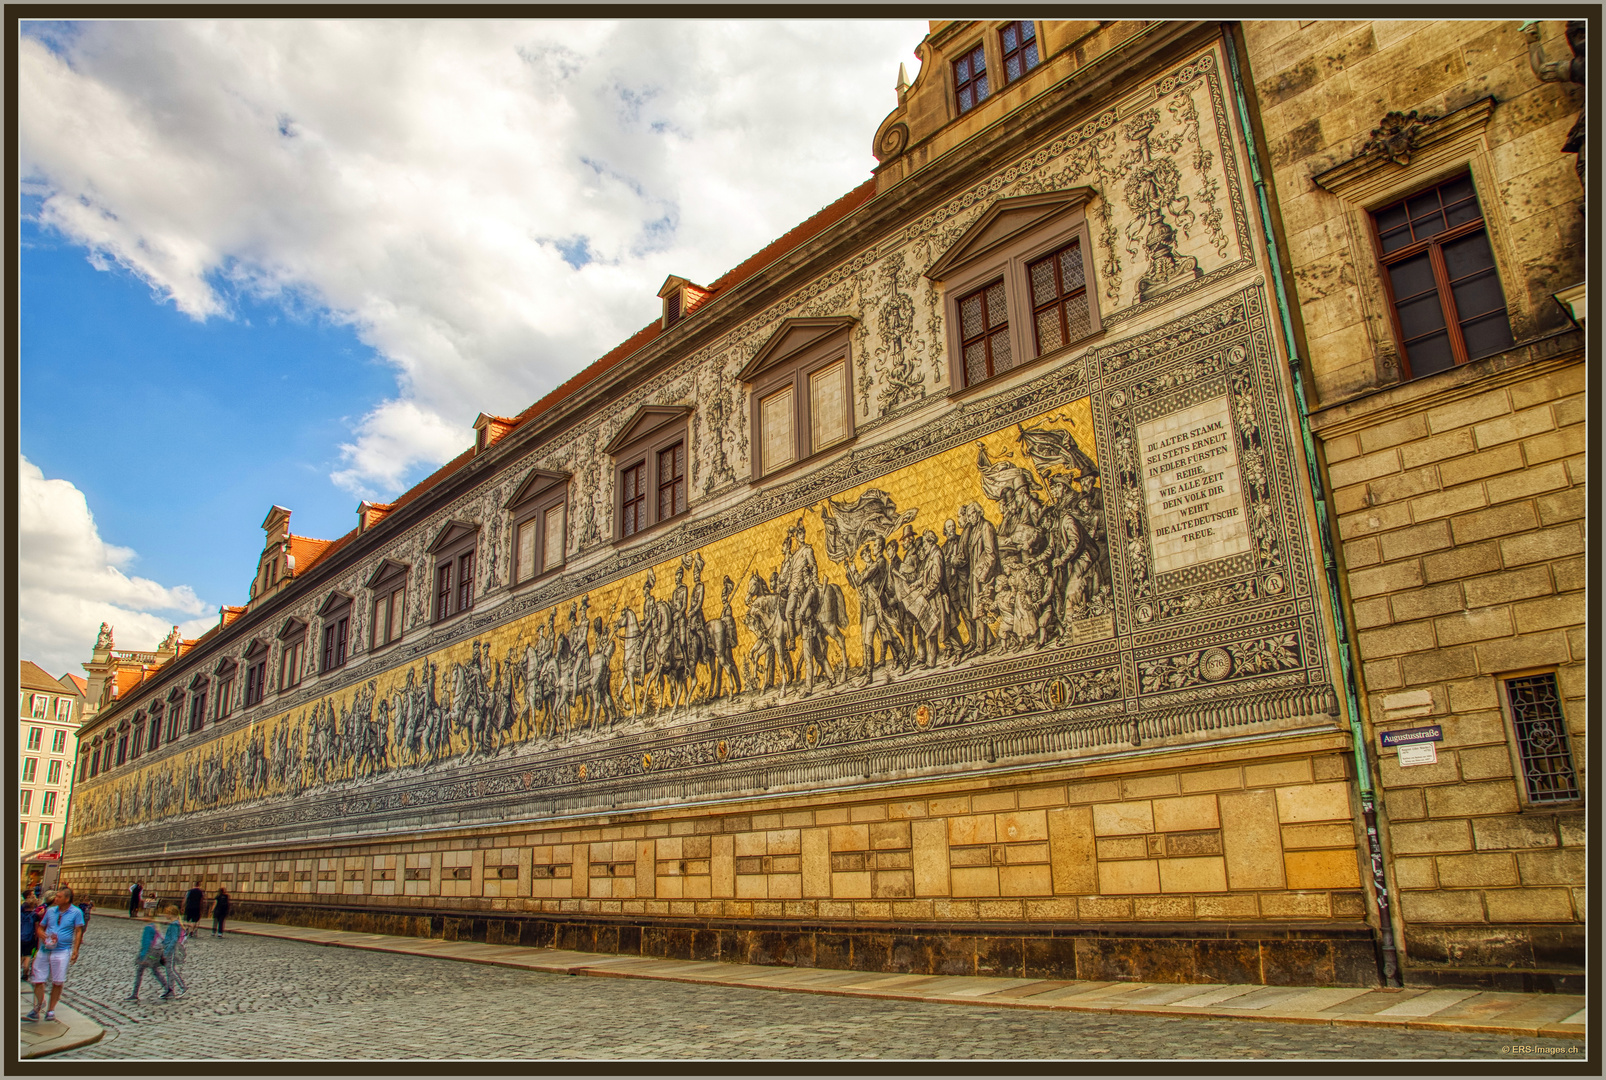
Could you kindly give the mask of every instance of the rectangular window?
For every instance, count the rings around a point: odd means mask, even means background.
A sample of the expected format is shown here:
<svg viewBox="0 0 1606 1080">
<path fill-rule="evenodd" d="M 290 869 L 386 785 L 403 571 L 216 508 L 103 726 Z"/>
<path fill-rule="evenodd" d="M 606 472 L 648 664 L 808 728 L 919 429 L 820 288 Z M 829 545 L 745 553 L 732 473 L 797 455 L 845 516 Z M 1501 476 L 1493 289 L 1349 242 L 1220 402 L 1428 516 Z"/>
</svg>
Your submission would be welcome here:
<svg viewBox="0 0 1606 1080">
<path fill-rule="evenodd" d="M 31 727 L 28 734 L 27 747 L 28 750 L 37 750 L 41 748 L 43 730 L 38 727 Z"/>
<path fill-rule="evenodd" d="M 56 810 L 57 792 L 53 791 L 48 791 L 44 793 L 41 811 L 42 816 L 53 816 Z"/>
<path fill-rule="evenodd" d="M 281 675 L 280 686 L 281 690 L 294 687 L 301 681 L 304 638 L 283 645 L 281 656 Z"/>
<path fill-rule="evenodd" d="M 794 424 L 795 396 L 791 386 L 763 398 L 760 403 L 760 418 L 763 435 L 761 454 L 762 473 L 768 473 L 792 463 L 796 458 Z"/>
<path fill-rule="evenodd" d="M 1078 241 L 1027 265 L 1032 294 L 1033 313 L 1038 355 L 1087 336 L 1091 329 L 1084 268 Z"/>
<path fill-rule="evenodd" d="M 128 743 L 129 739 L 128 734 L 125 732 L 120 734 L 116 744 L 116 754 L 115 761 L 116 765 L 120 766 L 126 763 L 127 759 Z"/>
<path fill-rule="evenodd" d="M 70 721 L 72 717 L 73 707 L 73 700 L 69 698 L 59 698 L 57 704 L 57 718 L 64 721 Z"/>
<path fill-rule="evenodd" d="M 1577 801 L 1581 796 L 1555 674 L 1551 672 L 1508 679 L 1503 683 L 1527 800 L 1535 805 Z"/>
<path fill-rule="evenodd" d="M 233 686 L 233 676 L 222 678 L 217 688 L 214 707 L 214 715 L 218 720 L 227 717 L 232 712 Z"/>
<path fill-rule="evenodd" d="M 437 568 L 437 586 L 436 595 L 437 605 L 435 617 L 437 621 L 447 618 L 451 611 L 452 588 L 454 567 L 452 561 L 447 561 Z"/>
<path fill-rule="evenodd" d="M 990 95 L 990 87 L 985 65 L 984 47 L 980 43 L 953 64 L 958 110 L 960 114 L 966 113 Z"/>
<path fill-rule="evenodd" d="M 1039 57 L 1034 22 L 1029 20 L 1010 22 L 1000 32 L 1005 84 L 1013 82 L 1039 65 Z"/>
<path fill-rule="evenodd" d="M 998 280 L 961 299 L 959 303 L 963 365 L 966 385 L 973 385 L 1013 367 L 1009 338 L 1008 313 L 1004 281 Z"/>
<path fill-rule="evenodd" d="M 405 589 L 398 579 L 392 579 L 390 583 L 378 586 L 374 602 L 371 628 L 373 648 L 379 648 L 399 639 L 402 633 L 403 616 L 405 609 Z"/>
<path fill-rule="evenodd" d="M 207 700 L 207 689 L 204 684 L 191 693 L 190 700 L 189 731 L 193 732 L 201 730 L 204 725 Z"/>
<path fill-rule="evenodd" d="M 25 783 L 33 782 L 36 776 L 38 760 L 34 758 L 25 758 L 23 765 L 22 781 Z"/>
<path fill-rule="evenodd" d="M 662 521 L 687 510 L 687 491 L 685 449 L 685 442 L 679 442 L 658 453 L 658 520 Z"/>
<path fill-rule="evenodd" d="M 34 694 L 32 701 L 32 718 L 45 718 L 47 714 L 49 699 L 48 695 Z"/>
<path fill-rule="evenodd" d="M 64 753 L 66 748 L 66 731 L 54 731 L 52 736 L 51 751 L 54 753 Z"/>
<path fill-rule="evenodd" d="M 247 675 L 245 693 L 245 705 L 248 707 L 260 702 L 264 698 L 265 690 L 266 656 L 250 663 L 247 669 Z M 169 738 L 173 738 L 173 732 L 169 731 Z"/>
<path fill-rule="evenodd" d="M 145 752 L 146 732 L 146 724 L 137 718 L 134 726 L 131 747 L 131 757 L 136 760 Z"/>
<path fill-rule="evenodd" d="M 147 752 L 156 750 L 161 745 L 160 717 L 159 714 L 153 716 L 149 725 L 148 735 Z"/>
<path fill-rule="evenodd" d="M 471 551 L 460 556 L 457 561 L 458 565 L 458 574 L 457 597 L 454 611 L 459 612 L 467 610 L 472 607 L 474 576 L 474 552 Z"/>
<path fill-rule="evenodd" d="M 170 743 L 178 740 L 180 736 L 181 716 L 180 703 L 176 700 L 168 701 L 167 712 L 167 721 L 165 735 L 165 740 Z M 265 683 L 265 659 L 263 665 L 263 680 Z"/>
<path fill-rule="evenodd" d="M 519 571 L 519 582 L 529 580 L 537 576 L 538 568 L 536 557 L 536 547 L 537 533 L 540 523 L 538 519 L 533 518 L 519 525 L 516 543 L 516 561 Z"/>
<path fill-rule="evenodd" d="M 349 608 L 347 613 L 339 616 L 332 622 L 325 625 L 323 633 L 322 670 L 327 671 L 341 667 L 346 662 L 349 625 Z"/>
<path fill-rule="evenodd" d="M 645 476 L 645 461 L 623 470 L 621 477 L 622 485 L 622 536 L 627 537 L 633 535 L 646 527 Z"/>
<path fill-rule="evenodd" d="M 101 768 L 102 760 L 102 747 L 97 745 L 91 752 L 89 775 L 92 778 L 98 775 Z"/>
<path fill-rule="evenodd" d="M 61 782 L 62 766 L 61 760 L 53 760 L 48 763 L 47 770 L 47 778 L 46 782 L 50 784 L 57 784 Z"/>
<path fill-rule="evenodd" d="M 544 549 L 542 566 L 543 572 L 552 570 L 562 566 L 564 562 L 566 528 L 565 521 L 565 504 L 561 503 L 547 509 L 544 516 Z"/>
<path fill-rule="evenodd" d="M 810 415 L 811 423 L 811 451 L 816 452 L 843 440 L 850 435 L 849 399 L 845 362 L 839 361 L 809 374 Z"/>
<path fill-rule="evenodd" d="M 32 792 L 28 789 L 23 789 L 20 795 L 20 813 L 27 816 L 31 811 L 31 798 Z"/>
<path fill-rule="evenodd" d="M 47 823 L 41 823 L 38 827 L 36 849 L 41 849 L 47 847 L 50 843 L 52 828 L 51 824 Z"/>
<path fill-rule="evenodd" d="M 1471 176 L 1465 175 L 1373 212 L 1379 249 L 1405 361 L 1404 378 L 1420 377 L 1508 349 L 1513 344 L 1506 304 Z"/>
</svg>

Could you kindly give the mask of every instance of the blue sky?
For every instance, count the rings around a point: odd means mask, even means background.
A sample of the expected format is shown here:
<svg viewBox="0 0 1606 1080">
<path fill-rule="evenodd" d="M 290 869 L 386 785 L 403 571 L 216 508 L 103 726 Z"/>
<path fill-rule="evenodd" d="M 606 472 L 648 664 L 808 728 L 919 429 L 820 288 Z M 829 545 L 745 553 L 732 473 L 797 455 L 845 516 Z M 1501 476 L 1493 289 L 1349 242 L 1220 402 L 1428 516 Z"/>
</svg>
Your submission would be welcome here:
<svg viewBox="0 0 1606 1080">
<path fill-rule="evenodd" d="M 898 63 L 914 71 L 925 22 L 280 21 L 170 20 L 26 26 L 18 65 L 22 190 L 21 653 L 56 674 L 79 669 L 101 620 L 115 625 L 120 648 L 150 648 L 174 622 L 193 635 L 215 622 L 218 604 L 244 602 L 269 505 L 290 506 L 297 533 L 334 538 L 351 528 L 359 498 L 390 498 L 469 444 L 477 412 L 516 412 L 657 316 L 656 289 L 669 273 L 707 282 L 870 176 L 873 131 L 894 105 Z"/>
</svg>

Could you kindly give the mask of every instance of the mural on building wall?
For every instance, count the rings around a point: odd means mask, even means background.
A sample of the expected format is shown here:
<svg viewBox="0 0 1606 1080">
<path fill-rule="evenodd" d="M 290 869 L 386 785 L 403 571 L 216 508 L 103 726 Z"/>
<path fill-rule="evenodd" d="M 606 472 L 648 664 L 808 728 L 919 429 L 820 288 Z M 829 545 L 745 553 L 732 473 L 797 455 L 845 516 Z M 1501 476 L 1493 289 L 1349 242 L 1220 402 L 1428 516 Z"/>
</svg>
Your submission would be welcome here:
<svg viewBox="0 0 1606 1080">
<path fill-rule="evenodd" d="M 1310 555 L 1263 296 L 1255 284 L 1189 312 L 1164 308 L 1251 267 L 1248 227 L 1215 53 L 1198 56 L 761 312 L 534 452 L 510 474 L 537 467 L 571 472 L 567 570 L 380 654 L 358 655 L 328 686 L 287 694 L 290 707 L 84 785 L 73 815 L 87 853 L 108 830 L 149 825 L 149 842 L 185 842 L 181 814 L 235 808 L 218 828 L 256 831 L 469 804 L 499 813 L 516 798 L 628 801 L 829 782 L 898 769 L 959 768 L 1009 755 L 1058 754 L 1323 713 L 1333 706 L 1311 591 Z M 947 380 L 940 293 L 920 274 L 998 199 L 1091 184 L 1102 194 L 1089 206 L 1107 343 L 1071 356 L 1015 389 L 954 403 L 937 395 Z M 729 492 L 748 475 L 747 388 L 735 377 L 785 318 L 852 316 L 858 446 L 819 467 L 620 549 L 611 548 L 612 471 L 600 450 L 642 403 L 693 405 L 690 490 L 709 498 Z M 428 623 L 428 544 L 447 519 L 482 523 L 482 544 L 501 534 L 503 484 L 483 484 L 390 544 L 386 553 L 410 566 L 409 627 Z M 480 559 L 478 595 L 495 598 L 507 559 Z M 356 567 L 331 587 L 359 596 L 372 564 Z M 878 439 L 876 427 L 908 414 L 912 427 Z"/>
<path fill-rule="evenodd" d="M 143 770 L 117 785 L 110 802 L 90 800 L 79 808 L 81 831 L 369 777 L 604 737 L 616 729 L 651 730 L 692 717 L 707 720 L 1014 654 L 1105 640 L 1114 634 L 1111 563 L 1090 401 L 1084 397 L 1032 419 L 655 566 L 293 711 Z"/>
</svg>

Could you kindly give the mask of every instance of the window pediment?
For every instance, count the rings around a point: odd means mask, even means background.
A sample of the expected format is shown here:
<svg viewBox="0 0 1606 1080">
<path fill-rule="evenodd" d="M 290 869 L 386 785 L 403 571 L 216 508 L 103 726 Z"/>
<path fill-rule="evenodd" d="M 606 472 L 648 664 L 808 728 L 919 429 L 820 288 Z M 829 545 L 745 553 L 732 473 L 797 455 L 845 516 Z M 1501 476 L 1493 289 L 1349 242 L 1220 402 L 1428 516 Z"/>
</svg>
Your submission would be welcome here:
<svg viewBox="0 0 1606 1080">
<path fill-rule="evenodd" d="M 341 609 L 349 607 L 352 603 L 352 597 L 339 591 L 334 591 L 325 599 L 316 612 L 320 617 L 325 617 Z"/>
<path fill-rule="evenodd" d="M 1017 238 L 1080 208 L 1098 194 L 1091 187 L 1080 187 L 1065 191 L 998 200 L 949 247 L 923 275 L 935 282 L 940 282 L 1004 247 Z"/>
<path fill-rule="evenodd" d="M 568 483 L 572 475 L 566 472 L 557 472 L 534 468 L 504 504 L 503 509 L 511 510 L 530 502 L 549 492 L 554 488 Z"/>
<path fill-rule="evenodd" d="M 267 653 L 269 647 L 260 639 L 254 639 L 244 653 L 244 657 L 249 660 L 259 657 Z"/>
<path fill-rule="evenodd" d="M 219 660 L 212 670 L 213 676 L 220 677 L 228 676 L 233 674 L 236 668 L 236 662 L 231 658 L 226 657 Z"/>
<path fill-rule="evenodd" d="M 187 683 L 187 690 L 194 691 L 203 687 L 208 683 L 209 679 L 208 675 L 204 673 L 198 673 Z"/>
<path fill-rule="evenodd" d="M 478 524 L 453 519 L 445 524 L 432 542 L 426 549 L 428 553 L 433 554 L 467 540 L 477 535 L 479 528 Z"/>
<path fill-rule="evenodd" d="M 751 382 L 815 344 L 849 330 L 858 323 L 851 317 L 832 318 L 795 318 L 784 320 L 738 375 L 740 382 Z"/>
<path fill-rule="evenodd" d="M 405 577 L 408 571 L 408 567 L 392 559 L 386 558 L 381 560 L 379 564 L 364 582 L 365 588 L 374 589 L 379 587 L 385 582 L 400 577 Z"/>
<path fill-rule="evenodd" d="M 693 411 L 690 406 L 670 406 L 644 405 L 638 409 L 635 415 L 607 445 L 604 449 L 605 453 L 614 454 L 636 442 L 650 437 L 672 424 L 684 423 Z"/>
<path fill-rule="evenodd" d="M 276 636 L 281 640 L 288 640 L 304 633 L 307 626 L 306 621 L 294 616 L 287 618 L 281 626 Z"/>
</svg>

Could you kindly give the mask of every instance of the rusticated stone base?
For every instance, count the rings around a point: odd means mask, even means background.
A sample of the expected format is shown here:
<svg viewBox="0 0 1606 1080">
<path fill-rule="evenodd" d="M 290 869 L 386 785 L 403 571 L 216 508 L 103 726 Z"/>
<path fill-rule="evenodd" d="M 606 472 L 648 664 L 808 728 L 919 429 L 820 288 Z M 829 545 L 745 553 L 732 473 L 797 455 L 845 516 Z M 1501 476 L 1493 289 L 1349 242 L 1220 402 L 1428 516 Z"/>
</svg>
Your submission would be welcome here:
<svg viewBox="0 0 1606 1080">
<path fill-rule="evenodd" d="M 1373 986 L 1380 983 L 1371 931 L 1363 925 L 1269 924 L 1125 924 L 1041 926 L 1012 924 L 810 923 L 758 920 L 694 920 L 513 915 L 477 916 L 320 905 L 308 906 L 236 901 L 232 917 L 247 921 L 662 958 L 935 975 L 974 975 L 1054 979 L 1194 983 L 1262 983 L 1270 985 Z"/>
<path fill-rule="evenodd" d="M 1404 971 L 1407 984 L 1453 987 L 1472 987 L 1510 991 L 1583 993 L 1586 959 L 1586 932 L 1583 924 L 1487 925 L 1407 925 L 1405 939 L 1408 961 Z"/>
</svg>

